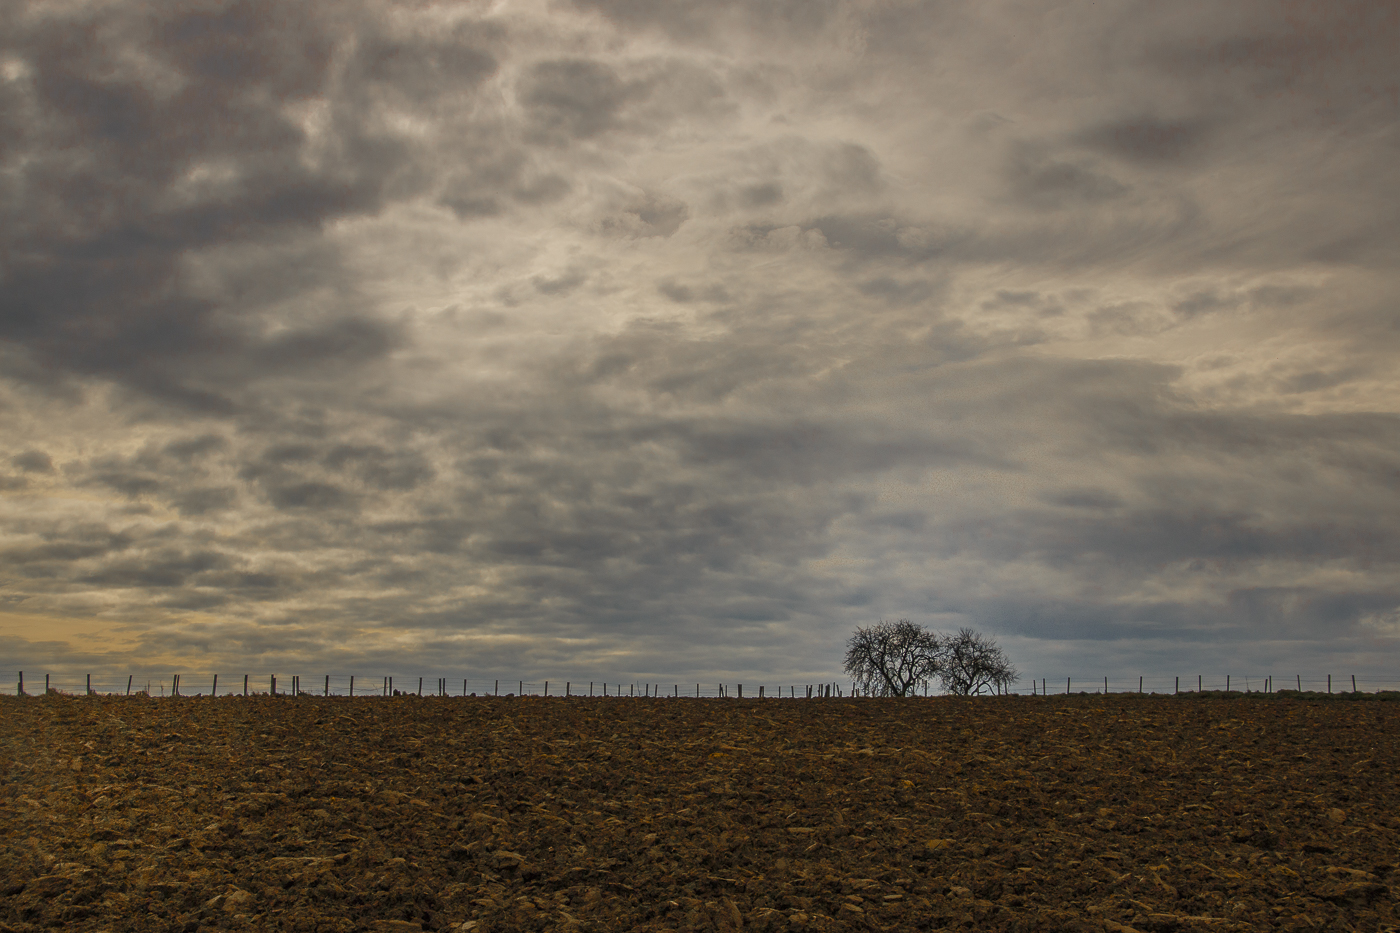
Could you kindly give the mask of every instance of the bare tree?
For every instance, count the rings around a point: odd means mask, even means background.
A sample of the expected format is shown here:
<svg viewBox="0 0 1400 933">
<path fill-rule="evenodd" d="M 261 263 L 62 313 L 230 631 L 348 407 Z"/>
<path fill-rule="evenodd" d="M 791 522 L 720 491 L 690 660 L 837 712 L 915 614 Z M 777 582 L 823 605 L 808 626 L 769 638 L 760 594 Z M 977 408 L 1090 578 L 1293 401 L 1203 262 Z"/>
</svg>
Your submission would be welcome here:
<svg viewBox="0 0 1400 933">
<path fill-rule="evenodd" d="M 994 641 L 964 627 L 954 636 L 944 636 L 940 641 L 938 672 L 943 687 L 949 693 L 966 696 L 989 692 L 1003 692 L 1019 679 L 1019 674 Z"/>
<path fill-rule="evenodd" d="M 894 623 L 882 621 L 867 628 L 860 627 L 849 640 L 844 669 L 855 680 L 855 685 L 864 695 L 901 697 L 911 695 L 916 688 L 927 683 L 940 669 L 940 642 L 938 636 L 904 619 Z"/>
</svg>

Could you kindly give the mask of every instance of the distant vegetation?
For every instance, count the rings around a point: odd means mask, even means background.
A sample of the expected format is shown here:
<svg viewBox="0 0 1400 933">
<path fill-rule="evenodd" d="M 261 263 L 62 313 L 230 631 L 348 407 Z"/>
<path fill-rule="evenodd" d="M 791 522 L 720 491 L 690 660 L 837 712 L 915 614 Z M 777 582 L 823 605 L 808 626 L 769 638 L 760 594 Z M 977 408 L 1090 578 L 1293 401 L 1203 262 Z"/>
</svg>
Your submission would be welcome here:
<svg viewBox="0 0 1400 933">
<path fill-rule="evenodd" d="M 895 622 L 882 621 L 871 626 L 858 628 L 848 642 L 845 669 L 862 695 L 894 697 L 909 696 L 928 686 L 936 678 L 945 692 L 961 696 L 1005 692 L 1018 680 L 1019 674 L 993 640 L 965 627 L 953 635 L 932 632 L 905 619 Z"/>
</svg>

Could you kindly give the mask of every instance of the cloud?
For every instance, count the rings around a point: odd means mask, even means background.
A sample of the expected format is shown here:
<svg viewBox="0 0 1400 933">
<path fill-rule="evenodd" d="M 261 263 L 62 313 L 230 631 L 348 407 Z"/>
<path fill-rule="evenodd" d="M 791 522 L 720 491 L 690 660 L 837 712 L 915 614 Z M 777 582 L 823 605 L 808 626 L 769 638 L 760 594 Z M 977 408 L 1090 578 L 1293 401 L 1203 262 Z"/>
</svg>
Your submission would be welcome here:
<svg viewBox="0 0 1400 933">
<path fill-rule="evenodd" d="M 574 59 L 540 62 L 531 69 L 521 96 L 530 116 L 533 133 L 542 140 L 589 139 L 616 127 L 623 106 L 641 92 L 640 88 L 630 87 L 608 66 L 596 61 Z"/>
<path fill-rule="evenodd" d="M 1192 157 L 1207 142 L 1210 128 L 1202 120 L 1164 120 L 1149 116 L 1140 116 L 1120 119 L 1097 125 L 1082 132 L 1079 138 L 1089 147 L 1126 161 L 1151 165 L 1176 163 Z"/>
<path fill-rule="evenodd" d="M 832 679 L 850 627 L 884 616 L 982 628 L 1013 645 L 1022 667 L 1384 664 L 1397 568 L 1394 216 L 1393 17 L 1350 4 L 1280 18 L 1269 5 L 1116 10 L 1075 3 L 1027 30 L 1024 5 L 582 1 L 430 7 L 229 2 L 192 7 L 15 5 L 0 50 L 0 591 L 10 652 L 27 666 L 85 663 L 489 669 L 527 678 Z M 101 648 L 51 639 L 53 620 L 104 639 Z"/>
<path fill-rule="evenodd" d="M 46 453 L 40 450 L 27 450 L 12 457 L 11 461 L 15 467 L 27 473 L 49 474 L 55 472 L 51 457 Z"/>
</svg>

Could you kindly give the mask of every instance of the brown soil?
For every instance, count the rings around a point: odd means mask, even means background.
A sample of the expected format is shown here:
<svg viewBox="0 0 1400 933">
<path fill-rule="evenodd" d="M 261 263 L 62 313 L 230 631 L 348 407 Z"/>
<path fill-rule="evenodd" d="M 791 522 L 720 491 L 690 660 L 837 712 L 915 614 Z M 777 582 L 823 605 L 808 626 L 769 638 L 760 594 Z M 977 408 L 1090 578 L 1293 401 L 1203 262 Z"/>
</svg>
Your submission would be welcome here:
<svg viewBox="0 0 1400 933">
<path fill-rule="evenodd" d="M 1254 696 L 1233 698 L 1093 697 L 880 700 L 290 699 L 2 698 L 0 740 L 6 768 L 0 804 L 0 930 L 561 930 L 1019 930 L 1172 931 L 1397 929 L 1394 867 L 1400 858 L 1399 703 Z"/>
</svg>

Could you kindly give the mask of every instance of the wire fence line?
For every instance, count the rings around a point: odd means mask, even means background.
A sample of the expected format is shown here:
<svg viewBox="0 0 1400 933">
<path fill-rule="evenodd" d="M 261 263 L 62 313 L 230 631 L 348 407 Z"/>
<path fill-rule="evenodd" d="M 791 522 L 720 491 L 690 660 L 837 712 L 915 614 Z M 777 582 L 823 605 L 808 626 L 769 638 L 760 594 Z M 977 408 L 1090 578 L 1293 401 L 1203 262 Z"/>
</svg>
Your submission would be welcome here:
<svg viewBox="0 0 1400 933">
<path fill-rule="evenodd" d="M 397 696 L 484 697 L 519 696 L 622 698 L 708 698 L 801 699 L 855 697 L 862 695 L 854 684 L 833 681 L 819 684 L 670 683 L 607 681 L 532 681 L 472 678 L 339 675 L 225 675 L 213 672 L 178 673 L 157 677 L 132 674 L 124 675 L 25 674 L 21 671 L 0 671 L 0 695 L 131 695 L 169 697 L 226 696 L 392 697 Z M 1291 692 L 1324 694 L 1381 693 L 1400 691 L 1400 680 L 1383 680 L 1370 676 L 1346 676 L 1200 675 L 1189 676 L 1120 678 L 1098 677 L 1033 678 L 1001 693 L 1026 696 L 1126 693 L 1169 695 L 1212 693 L 1246 694 Z M 925 687 L 921 696 L 939 695 Z"/>
<path fill-rule="evenodd" d="M 532 696 L 586 698 L 781 698 L 788 699 L 851 696 L 851 687 L 838 683 L 777 685 L 631 682 L 609 681 L 537 681 L 465 678 L 340 675 L 224 675 L 212 672 L 171 674 L 163 677 L 54 674 L 26 674 L 21 671 L 0 671 L 0 695 L 131 695 L 167 697 L 234 696 L 389 697 L 397 696 L 496 697 Z"/>
</svg>

